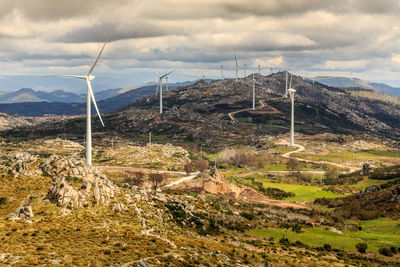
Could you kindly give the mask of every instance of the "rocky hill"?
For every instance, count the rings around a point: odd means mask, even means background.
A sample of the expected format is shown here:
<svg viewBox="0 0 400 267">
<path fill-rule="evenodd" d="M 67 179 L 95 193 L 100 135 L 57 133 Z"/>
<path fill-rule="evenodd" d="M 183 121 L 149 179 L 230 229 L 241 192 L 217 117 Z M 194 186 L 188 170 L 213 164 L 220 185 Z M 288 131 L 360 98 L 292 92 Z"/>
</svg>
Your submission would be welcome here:
<svg viewBox="0 0 400 267">
<path fill-rule="evenodd" d="M 216 146 L 237 143 L 245 143 L 261 146 L 267 136 L 289 132 L 290 122 L 290 100 L 282 97 L 285 86 L 285 72 L 279 72 L 268 76 L 255 75 L 256 80 L 263 86 L 256 85 L 257 110 L 251 111 L 252 87 L 250 76 L 236 82 L 232 79 L 216 80 L 209 83 L 201 80 L 195 84 L 181 87 L 165 93 L 164 98 L 164 112 L 161 116 L 158 111 L 159 99 L 153 95 L 141 97 L 125 106 L 118 111 L 104 116 L 106 128 L 102 128 L 97 118 L 93 119 L 94 123 L 93 128 L 104 135 L 117 133 L 125 136 L 136 137 L 147 134 L 151 131 L 154 135 L 165 136 L 169 140 L 184 140 L 194 142 L 199 142 L 206 146 Z M 400 138 L 400 106 L 392 103 L 355 96 L 343 89 L 327 86 L 317 83 L 313 84 L 298 76 L 293 76 L 293 87 L 297 90 L 295 104 L 295 126 L 296 132 L 311 134 L 326 132 L 346 134 L 368 134 L 396 139 Z M 85 128 L 85 120 L 79 118 L 53 124 L 43 124 L 29 129 L 30 134 L 37 136 L 64 134 L 81 135 Z M 12 132 L 17 135 L 22 129 L 17 129 Z"/>
<path fill-rule="evenodd" d="M 395 88 L 383 83 L 378 83 L 365 81 L 357 78 L 340 77 L 326 76 L 319 76 L 312 79 L 316 81 L 330 86 L 347 88 L 351 87 L 355 87 L 372 90 L 394 96 L 400 96 L 400 88 Z"/>
</svg>

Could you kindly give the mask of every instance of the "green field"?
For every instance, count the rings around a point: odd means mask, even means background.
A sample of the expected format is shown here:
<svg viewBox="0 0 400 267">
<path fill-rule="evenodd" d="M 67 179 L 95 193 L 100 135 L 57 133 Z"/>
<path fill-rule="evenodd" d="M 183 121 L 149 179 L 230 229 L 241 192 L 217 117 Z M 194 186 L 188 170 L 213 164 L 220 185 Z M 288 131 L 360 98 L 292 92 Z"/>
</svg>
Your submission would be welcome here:
<svg viewBox="0 0 400 267">
<path fill-rule="evenodd" d="M 330 153 L 325 155 L 321 154 L 316 154 L 298 153 L 292 154 L 296 157 L 320 161 L 326 161 L 333 162 L 341 164 L 341 163 L 346 162 L 363 163 L 369 160 L 376 162 L 388 163 L 386 161 L 400 161 L 395 151 L 374 151 L 356 152 L 352 153 L 350 150 L 346 152 Z"/>
<path fill-rule="evenodd" d="M 375 220 L 354 222 L 363 228 L 361 231 L 354 231 L 344 230 L 342 234 L 335 233 L 327 229 L 318 227 L 302 229 L 303 233 L 296 233 L 290 230 L 273 228 L 265 229 L 254 229 L 247 232 L 248 234 L 267 238 L 272 237 L 277 241 L 283 237 L 288 238 L 292 243 L 298 240 L 310 246 L 322 246 L 326 243 L 330 244 L 333 248 L 356 251 L 355 246 L 358 243 L 363 242 L 368 244 L 367 252 L 373 251 L 376 252 L 379 248 L 387 246 L 400 246 L 400 221 L 389 220 L 385 219 L 377 219 Z"/>
<path fill-rule="evenodd" d="M 379 180 L 367 179 L 360 181 L 354 185 L 350 185 L 350 187 L 356 188 L 358 189 L 362 189 L 371 186 L 378 186 L 388 182 L 388 180 Z"/>
<path fill-rule="evenodd" d="M 300 185 L 296 184 L 276 183 L 269 182 L 262 179 L 257 179 L 258 182 L 262 182 L 264 187 L 277 188 L 287 192 L 291 192 L 295 193 L 295 196 L 284 199 L 284 200 L 288 201 L 311 202 L 318 198 L 323 198 L 321 197 L 330 198 L 342 197 L 346 195 L 338 194 L 328 191 L 323 191 L 321 187 L 313 186 Z"/>
</svg>

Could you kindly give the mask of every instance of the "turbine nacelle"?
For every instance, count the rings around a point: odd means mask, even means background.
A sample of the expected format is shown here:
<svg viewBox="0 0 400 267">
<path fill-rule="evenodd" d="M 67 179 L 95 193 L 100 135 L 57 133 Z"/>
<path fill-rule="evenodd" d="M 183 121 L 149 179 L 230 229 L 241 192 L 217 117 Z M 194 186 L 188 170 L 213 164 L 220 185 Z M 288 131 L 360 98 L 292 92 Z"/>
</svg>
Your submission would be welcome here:
<svg viewBox="0 0 400 267">
<path fill-rule="evenodd" d="M 86 76 L 89 81 L 91 81 L 95 79 L 95 76 L 93 75 L 88 75 L 90 76 Z"/>
</svg>

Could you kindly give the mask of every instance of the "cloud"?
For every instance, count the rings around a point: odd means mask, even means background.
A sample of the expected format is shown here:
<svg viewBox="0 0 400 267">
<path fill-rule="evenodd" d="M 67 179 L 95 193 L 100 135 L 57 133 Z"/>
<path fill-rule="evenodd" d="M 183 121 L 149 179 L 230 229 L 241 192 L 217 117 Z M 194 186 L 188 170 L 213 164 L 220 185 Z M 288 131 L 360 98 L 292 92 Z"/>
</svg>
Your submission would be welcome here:
<svg viewBox="0 0 400 267">
<path fill-rule="evenodd" d="M 112 73 L 134 71 L 144 68 L 156 68 L 161 69 L 170 67 L 183 68 L 187 74 L 191 71 L 197 76 L 200 69 L 209 69 L 211 73 L 216 73 L 221 63 L 228 69 L 233 67 L 233 54 L 254 68 L 258 65 L 290 68 L 300 72 L 357 72 L 366 76 L 384 76 L 381 71 L 385 69 L 390 77 L 399 69 L 400 41 L 400 32 L 398 24 L 398 15 L 400 8 L 398 0 L 340 0 L 334 1 L 312 0 L 182 0 L 70 0 L 66 1 L 30 0 L 1 0 L 0 5 L 0 65 L 5 72 L 14 74 L 74 71 L 89 64 L 97 54 L 102 42 L 109 40 L 97 72 L 106 71 Z"/>
<path fill-rule="evenodd" d="M 368 63 L 368 60 L 363 59 L 361 60 L 345 61 L 341 61 L 327 60 L 325 63 L 324 68 L 329 69 L 337 69 L 346 70 L 357 69 L 365 67 Z"/>
<path fill-rule="evenodd" d="M 392 61 L 392 62 L 396 63 L 400 63 L 400 54 L 395 54 L 397 55 L 393 55 L 391 59 Z"/>
<path fill-rule="evenodd" d="M 277 67 L 283 67 L 284 62 L 284 58 L 281 56 L 277 57 L 271 58 L 259 58 L 254 61 L 253 66 L 254 67 L 258 67 L 258 65 L 262 66 L 263 67 L 270 67 L 268 68 Z"/>
</svg>

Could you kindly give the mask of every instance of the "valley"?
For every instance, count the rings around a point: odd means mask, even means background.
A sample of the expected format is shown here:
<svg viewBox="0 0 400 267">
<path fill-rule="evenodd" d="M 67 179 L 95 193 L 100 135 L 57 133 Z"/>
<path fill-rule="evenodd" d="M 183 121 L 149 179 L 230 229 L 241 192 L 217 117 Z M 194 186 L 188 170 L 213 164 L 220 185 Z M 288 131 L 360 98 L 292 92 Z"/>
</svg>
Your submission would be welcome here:
<svg viewBox="0 0 400 267">
<path fill-rule="evenodd" d="M 0 214 L 1 264 L 38 265 L 54 264 L 75 265 L 166 266 L 194 266 L 201 265 L 256 266 L 261 263 L 276 266 L 338 266 L 381 265 L 396 266 L 399 261 L 400 240 L 399 236 L 400 206 L 399 107 L 394 103 L 389 107 L 380 100 L 355 96 L 338 88 L 309 83 L 294 75 L 293 86 L 297 88 L 295 116 L 295 146 L 289 146 L 290 112 L 289 98 L 282 98 L 283 71 L 268 76 L 254 75 L 261 84 L 256 89 L 257 109 L 251 110 L 251 93 L 248 79 L 205 81 L 179 87 L 164 93 L 164 113 L 158 114 L 158 99 L 153 95 L 142 96 L 113 112 L 102 115 L 105 127 L 101 126 L 97 117 L 93 117 L 93 168 L 85 165 L 84 117 L 77 116 L 51 122 L 32 121 L 28 124 L 11 125 L 0 132 L 0 180 L 3 185 L 0 189 Z"/>
</svg>

